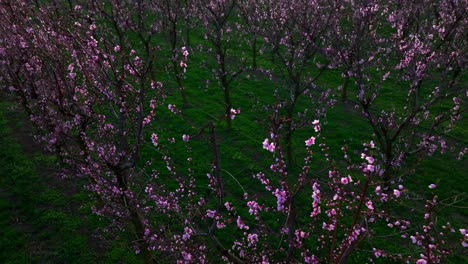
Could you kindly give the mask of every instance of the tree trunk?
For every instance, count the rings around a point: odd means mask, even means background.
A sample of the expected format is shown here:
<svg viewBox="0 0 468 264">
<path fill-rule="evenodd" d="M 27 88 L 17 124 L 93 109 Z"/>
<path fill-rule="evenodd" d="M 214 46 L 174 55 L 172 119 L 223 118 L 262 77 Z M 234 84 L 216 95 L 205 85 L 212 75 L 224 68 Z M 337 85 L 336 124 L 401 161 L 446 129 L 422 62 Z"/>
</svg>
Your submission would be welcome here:
<svg viewBox="0 0 468 264">
<path fill-rule="evenodd" d="M 294 131 L 292 128 L 292 124 L 290 123 L 289 122 L 287 129 L 287 131 L 285 137 L 286 148 L 288 167 L 291 168 L 294 164 L 292 146 L 292 138 Z"/>
<path fill-rule="evenodd" d="M 187 24 L 185 31 L 186 39 L 186 46 L 190 46 L 190 30 Z"/>
<path fill-rule="evenodd" d="M 157 263 L 151 252 L 148 248 L 147 244 L 144 240 L 144 231 L 145 229 L 143 223 L 143 219 L 135 209 L 134 207 L 130 205 L 126 208 L 128 208 L 130 215 L 132 224 L 133 224 L 135 231 L 135 235 L 138 242 L 139 240 L 139 249 L 142 256 L 146 264 L 153 264 Z"/>
<path fill-rule="evenodd" d="M 232 127 L 230 113 L 232 106 L 230 95 L 229 82 L 227 78 L 226 64 L 225 53 L 222 48 L 221 42 L 219 39 L 216 44 L 217 48 L 217 55 L 219 58 L 219 65 L 218 78 L 220 79 L 221 83 L 221 87 L 223 91 L 224 95 L 224 99 L 225 109 L 224 113 L 228 129 Z M 220 37 L 217 38 L 220 39 Z"/>
<path fill-rule="evenodd" d="M 176 80 L 178 87 L 178 89 L 182 98 L 183 102 L 183 108 L 187 108 L 189 105 L 187 97 L 184 86 L 183 85 L 181 76 L 179 76 L 178 69 L 175 67 L 178 67 L 177 62 L 174 62 L 173 64 L 174 70 L 175 75 L 176 73 Z"/>
<path fill-rule="evenodd" d="M 294 199 L 292 196 L 289 204 L 290 208 L 289 213 L 287 224 L 288 232 L 288 249 L 287 262 L 289 263 L 293 260 L 295 251 L 296 250 L 295 243 L 295 239 L 294 228 L 296 221 L 296 209 L 294 203 Z"/>
<path fill-rule="evenodd" d="M 293 157 L 293 154 L 292 143 L 294 131 L 293 124 L 293 115 L 295 107 L 297 95 L 297 93 L 295 93 L 295 97 L 290 103 L 290 104 L 287 109 L 287 116 L 286 123 L 287 121 L 286 132 L 285 137 L 284 137 L 286 148 L 287 163 L 289 168 L 292 168 L 295 164 Z"/>
<path fill-rule="evenodd" d="M 152 264 L 157 263 L 152 254 L 148 248 L 148 245 L 144 239 L 144 233 L 145 229 L 144 224 L 144 220 L 137 210 L 136 206 L 132 200 L 126 195 L 126 191 L 128 191 L 128 187 L 127 180 L 129 172 L 128 169 L 115 168 L 115 172 L 117 180 L 117 184 L 122 191 L 121 197 L 122 199 L 122 203 L 128 211 L 130 218 L 131 223 L 133 226 L 135 233 L 135 237 L 138 242 L 138 247 L 143 259 L 146 264 Z"/>
<path fill-rule="evenodd" d="M 389 190 L 390 184 L 391 179 L 392 181 L 392 170 L 393 166 L 392 162 L 393 158 L 393 153 L 392 142 L 389 140 L 391 139 L 386 139 L 385 156 L 386 159 L 385 164 L 385 170 L 383 176 L 384 181 L 384 185 L 385 189 L 388 189 L 387 191 Z"/>
<path fill-rule="evenodd" d="M 231 110 L 232 106 L 229 89 L 228 87 L 223 87 L 224 96 L 225 106 L 225 117 L 228 129 L 231 129 L 232 125 L 231 114 Z"/>
<path fill-rule="evenodd" d="M 174 74 L 176 78 L 177 85 L 183 101 L 183 108 L 187 108 L 188 106 L 187 95 L 186 97 L 185 89 L 182 82 L 181 74 L 180 69 L 178 63 L 175 58 L 177 57 L 177 53 L 179 52 L 177 48 L 177 21 L 171 21 L 171 29 L 169 33 L 169 37 L 171 45 L 172 51 L 172 62 Z"/>
<path fill-rule="evenodd" d="M 348 99 L 348 92 L 349 78 L 350 77 L 346 76 L 345 81 L 342 88 L 342 94 L 341 96 L 342 102 L 346 102 Z"/>
<path fill-rule="evenodd" d="M 256 61 L 257 55 L 257 38 L 255 34 L 254 34 L 253 38 L 252 49 L 252 66 L 254 70 L 257 68 L 257 59 Z"/>
</svg>

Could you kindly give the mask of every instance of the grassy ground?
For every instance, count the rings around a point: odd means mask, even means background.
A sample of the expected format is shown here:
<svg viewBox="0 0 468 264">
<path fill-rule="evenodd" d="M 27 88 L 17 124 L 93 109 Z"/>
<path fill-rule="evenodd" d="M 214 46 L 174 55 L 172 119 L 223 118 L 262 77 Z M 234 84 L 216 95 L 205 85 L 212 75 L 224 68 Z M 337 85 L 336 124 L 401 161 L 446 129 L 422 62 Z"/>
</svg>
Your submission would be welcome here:
<svg viewBox="0 0 468 264">
<path fill-rule="evenodd" d="M 31 135 L 30 126 L 19 110 L 12 110 L 13 103 L 0 102 L 0 241 L 0 263 L 130 263 L 138 263 L 138 259 L 133 253 L 128 251 L 125 242 L 117 240 L 113 243 L 101 241 L 95 237 L 95 231 L 101 223 L 90 212 L 89 196 L 78 188 L 77 183 L 61 179 L 58 175 L 58 171 L 54 157 L 41 153 L 39 146 L 34 145 Z"/>
</svg>

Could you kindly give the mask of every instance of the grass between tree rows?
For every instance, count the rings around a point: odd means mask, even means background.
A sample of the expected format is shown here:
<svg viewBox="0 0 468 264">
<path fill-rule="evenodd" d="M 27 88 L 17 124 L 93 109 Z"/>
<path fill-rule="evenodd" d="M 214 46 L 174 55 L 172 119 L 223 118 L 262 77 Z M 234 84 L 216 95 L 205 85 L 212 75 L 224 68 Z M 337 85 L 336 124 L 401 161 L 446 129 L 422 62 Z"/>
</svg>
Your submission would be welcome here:
<svg viewBox="0 0 468 264">
<path fill-rule="evenodd" d="M 0 235 L 0 263 L 10 264 L 19 263 L 139 263 L 139 258 L 130 251 L 124 239 L 108 240 L 96 238 L 95 230 L 103 225 L 98 218 L 90 213 L 90 198 L 84 191 L 80 190 L 80 183 L 62 179 L 58 176 L 59 171 L 54 157 L 41 152 L 39 146 L 33 144 L 31 126 L 20 110 L 12 108 L 13 104 L 2 100 L 0 104 Z"/>
</svg>

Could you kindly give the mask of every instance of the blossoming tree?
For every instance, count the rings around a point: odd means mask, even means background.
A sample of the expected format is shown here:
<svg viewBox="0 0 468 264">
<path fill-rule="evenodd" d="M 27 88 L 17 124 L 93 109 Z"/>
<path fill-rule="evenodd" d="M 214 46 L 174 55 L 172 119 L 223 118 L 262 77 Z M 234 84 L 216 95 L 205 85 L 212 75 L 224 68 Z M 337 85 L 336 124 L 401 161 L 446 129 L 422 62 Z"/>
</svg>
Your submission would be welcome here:
<svg viewBox="0 0 468 264">
<path fill-rule="evenodd" d="M 63 159 L 67 177 L 87 180 L 86 188 L 97 198 L 93 212 L 109 220 L 108 230 L 133 233 L 132 247 L 148 263 L 209 263 L 221 260 L 230 263 L 343 263 L 361 257 L 356 252 L 369 251 L 364 261 L 387 258 L 397 261 L 424 263 L 440 263 L 451 251 L 450 240 L 468 247 L 468 232 L 460 226 L 458 232 L 449 224 L 440 227 L 436 217 L 436 209 L 440 204 L 435 183 L 427 186 L 420 215 L 402 215 L 391 207 L 404 203 L 408 188 L 381 175 L 389 158 L 383 147 L 387 137 L 397 137 L 407 126 L 416 124 L 424 108 L 432 107 L 434 99 L 423 100 L 423 86 L 417 86 L 430 68 L 425 64 L 434 61 L 446 78 L 440 78 L 440 88 L 433 90 L 430 98 L 440 98 L 441 90 L 458 92 L 458 76 L 463 70 L 462 48 L 464 31 L 458 26 L 465 13 L 449 13 L 441 3 L 437 16 L 445 26 L 435 27 L 441 46 L 431 46 L 421 41 L 422 37 L 408 34 L 415 29 L 400 21 L 395 24 L 396 31 L 383 45 L 398 40 L 401 50 L 391 50 L 398 59 L 399 76 L 406 77 L 411 88 L 410 95 L 421 94 L 418 100 L 412 100 L 405 119 L 396 120 L 382 112 L 378 118 L 369 107 L 376 97 L 368 92 L 378 84 L 367 82 L 359 62 L 347 65 L 352 77 L 357 76 L 359 105 L 375 128 L 377 141 L 366 142 L 361 149 L 341 148 L 345 159 L 341 161 L 332 159 L 325 135 L 326 131 L 319 120 L 307 120 L 315 132 L 302 140 L 305 153 L 298 172 L 288 167 L 289 143 L 280 139 L 282 111 L 271 111 L 271 134 L 256 147 L 273 156 L 269 167 L 252 176 L 257 184 L 245 187 L 238 181 L 229 185 L 222 170 L 222 156 L 216 124 L 210 122 L 204 135 L 209 145 L 211 161 L 203 172 L 193 168 L 192 136 L 185 134 L 167 140 L 157 133 L 159 108 L 167 95 L 162 84 L 155 79 L 154 64 L 155 54 L 148 40 L 133 41 L 120 29 L 136 17 L 118 18 L 109 14 L 110 7 L 90 1 L 82 5 L 54 4 L 31 4 L 26 1 L 1 1 L 0 6 L 0 85 L 21 102 L 38 130 L 37 139 Z M 307 90 L 313 81 L 298 70 L 304 61 L 292 66 L 295 58 L 307 51 L 320 52 L 314 40 L 300 45 L 299 52 L 292 43 L 303 39 L 296 35 L 281 35 L 275 53 L 291 77 L 299 78 L 291 90 L 293 112 L 296 98 Z M 235 1 L 211 1 L 206 7 L 218 24 L 233 10 Z M 458 96 L 454 107 L 435 117 L 435 127 L 447 118 L 458 119 L 462 107 Z M 390 2 L 388 12 L 390 21 L 410 20 L 410 15 L 396 15 L 407 10 L 398 4 Z M 396 241 L 413 249 L 415 253 L 405 254 L 388 252 L 383 246 L 388 241 Z M 277 9 L 279 17 L 291 22 L 299 14 L 308 15 L 285 5 Z M 175 157 L 171 156 L 170 146 L 177 143 L 183 144 L 186 151 Z M 179 65 L 182 71 L 187 67 L 187 50 L 181 50 Z M 239 112 L 229 107 L 224 111 L 230 122 Z M 316 169 L 314 161 L 323 158 L 327 166 Z M 451 58 L 443 57 L 439 50 L 450 50 Z M 233 194 L 232 188 L 241 189 L 243 194 L 239 197 Z M 148 148 L 153 152 L 150 157 L 142 155 Z M 394 135 L 387 134 L 388 128 L 397 129 Z M 173 105 L 168 105 L 171 112 L 179 113 Z M 304 34 L 305 38 L 312 36 L 313 30 Z M 141 4 L 142 0 L 123 2 Z M 330 18 L 329 9 L 322 19 Z M 227 52 L 220 46 L 220 56 Z M 410 66 L 416 71 L 402 71 Z M 228 7 L 217 13 L 217 8 Z M 390 62 L 390 56 L 381 56 Z"/>
</svg>

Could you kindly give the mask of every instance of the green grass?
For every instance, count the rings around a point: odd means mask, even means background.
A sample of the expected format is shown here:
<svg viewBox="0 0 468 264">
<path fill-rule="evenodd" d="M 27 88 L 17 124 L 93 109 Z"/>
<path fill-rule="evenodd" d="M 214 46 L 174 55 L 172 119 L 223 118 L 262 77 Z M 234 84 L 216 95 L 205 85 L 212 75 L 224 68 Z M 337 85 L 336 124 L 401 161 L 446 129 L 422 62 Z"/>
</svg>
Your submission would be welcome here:
<svg viewBox="0 0 468 264">
<path fill-rule="evenodd" d="M 94 239 L 91 235 L 100 224 L 97 218 L 93 216 L 88 208 L 83 207 L 81 212 L 77 211 L 77 207 L 71 204 L 86 205 L 89 201 L 89 197 L 84 191 L 71 195 L 66 183 L 62 187 L 56 183 L 56 179 L 55 158 L 38 152 L 32 153 L 25 153 L 23 147 L 13 133 L 26 119 L 21 115 L 13 114 L 10 103 L 0 102 L 0 172 L 0 263 L 10 264 L 17 263 L 138 263 L 140 259 L 118 240 L 114 243 L 106 242 L 108 252 L 99 252 L 94 248 L 89 247 Z"/>
<path fill-rule="evenodd" d="M 7 123 L 6 114 L 7 104 L 2 103 L 0 108 L 0 139 L 2 147 L 0 151 L 0 181 L 1 185 L 0 192 L 0 219 L 2 228 L 0 230 L 0 248 L 2 248 L 0 255 L 0 263 L 32 263 L 37 262 L 88 263 L 93 262 L 94 257 L 88 246 L 87 238 L 80 234 L 79 229 L 82 224 L 80 218 L 67 211 L 66 200 L 58 190 L 48 188 L 46 178 L 54 175 L 42 175 L 38 172 L 42 166 L 52 166 L 50 158 L 39 154 L 31 158 L 24 153 L 22 147 L 12 137 L 12 132 Z"/>
</svg>

